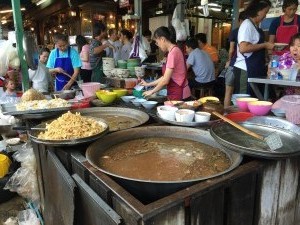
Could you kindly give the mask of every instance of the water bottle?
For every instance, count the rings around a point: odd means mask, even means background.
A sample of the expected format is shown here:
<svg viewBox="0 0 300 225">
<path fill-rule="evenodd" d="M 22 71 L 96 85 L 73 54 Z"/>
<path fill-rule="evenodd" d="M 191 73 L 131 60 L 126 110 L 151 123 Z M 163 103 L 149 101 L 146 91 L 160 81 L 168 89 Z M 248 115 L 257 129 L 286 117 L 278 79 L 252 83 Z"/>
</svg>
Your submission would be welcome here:
<svg viewBox="0 0 300 225">
<path fill-rule="evenodd" d="M 270 75 L 270 79 L 275 80 L 279 79 L 278 78 L 278 61 L 274 59 L 271 61 Z"/>
</svg>

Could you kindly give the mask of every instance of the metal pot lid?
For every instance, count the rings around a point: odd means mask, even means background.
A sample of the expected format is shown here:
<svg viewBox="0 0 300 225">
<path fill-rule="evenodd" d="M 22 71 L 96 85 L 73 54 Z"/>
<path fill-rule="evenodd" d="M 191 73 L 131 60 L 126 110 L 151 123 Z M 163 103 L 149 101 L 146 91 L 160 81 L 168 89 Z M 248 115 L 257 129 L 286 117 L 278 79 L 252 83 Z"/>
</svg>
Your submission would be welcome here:
<svg viewBox="0 0 300 225">
<path fill-rule="evenodd" d="M 86 152 L 86 157 L 89 163 L 101 171 L 111 176 L 127 180 L 136 181 L 145 183 L 168 184 L 172 184 L 185 183 L 199 181 L 204 180 L 222 175 L 236 168 L 242 162 L 242 157 L 240 153 L 230 150 L 220 145 L 213 139 L 208 131 L 203 130 L 199 129 L 182 127 L 172 126 L 145 126 L 116 132 L 109 134 L 95 142 L 91 144 L 88 148 Z M 145 138 L 149 138 L 152 137 L 158 137 L 181 138 L 188 140 L 196 141 L 217 148 L 228 156 L 231 161 L 231 166 L 227 169 L 216 174 L 208 176 L 199 177 L 199 178 L 190 180 L 170 181 L 144 180 L 121 176 L 110 172 L 102 168 L 99 164 L 99 159 L 105 151 L 115 145 L 132 140 Z"/>
<path fill-rule="evenodd" d="M 273 159 L 284 158 L 294 156 L 300 154 L 300 148 L 299 150 L 300 142 L 299 135 L 293 132 L 277 127 L 270 126 L 262 124 L 254 123 L 247 121 L 239 124 L 254 132 L 264 136 L 267 136 L 273 132 L 276 132 L 280 137 L 284 146 L 274 151 L 271 151 L 267 144 L 263 141 L 255 138 L 241 131 L 229 124 L 224 122 L 221 122 L 213 124 L 210 130 L 211 134 L 216 141 L 222 145 L 230 149 L 241 153 L 247 155 L 263 158 L 268 158 Z"/>
</svg>

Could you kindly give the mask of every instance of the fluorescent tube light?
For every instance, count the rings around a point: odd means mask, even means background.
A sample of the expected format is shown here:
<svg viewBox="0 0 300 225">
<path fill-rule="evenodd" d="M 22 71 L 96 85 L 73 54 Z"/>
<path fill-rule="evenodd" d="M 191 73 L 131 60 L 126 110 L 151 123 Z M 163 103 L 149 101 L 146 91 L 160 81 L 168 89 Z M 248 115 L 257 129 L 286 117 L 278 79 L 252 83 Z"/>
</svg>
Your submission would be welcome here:
<svg viewBox="0 0 300 225">
<path fill-rule="evenodd" d="M 41 0 L 37 2 L 36 3 L 37 6 L 42 4 L 47 1 L 49 0 Z"/>
<path fill-rule="evenodd" d="M 7 10 L 1 10 L 0 13 L 5 14 L 3 13 L 8 13 L 14 11 L 11 9 Z M 21 8 L 21 11 L 25 11 L 26 9 L 25 8 Z"/>
</svg>

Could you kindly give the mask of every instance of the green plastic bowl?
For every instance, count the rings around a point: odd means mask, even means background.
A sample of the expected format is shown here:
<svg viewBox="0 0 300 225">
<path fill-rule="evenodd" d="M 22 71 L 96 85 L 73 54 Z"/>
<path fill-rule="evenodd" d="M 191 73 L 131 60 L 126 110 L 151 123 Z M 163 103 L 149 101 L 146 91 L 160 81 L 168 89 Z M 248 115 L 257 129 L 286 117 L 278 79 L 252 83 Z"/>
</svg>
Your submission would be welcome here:
<svg viewBox="0 0 300 225">
<path fill-rule="evenodd" d="M 127 69 L 127 61 L 123 60 L 118 60 L 117 65 L 118 65 L 118 69 L 119 68 Z"/>
</svg>

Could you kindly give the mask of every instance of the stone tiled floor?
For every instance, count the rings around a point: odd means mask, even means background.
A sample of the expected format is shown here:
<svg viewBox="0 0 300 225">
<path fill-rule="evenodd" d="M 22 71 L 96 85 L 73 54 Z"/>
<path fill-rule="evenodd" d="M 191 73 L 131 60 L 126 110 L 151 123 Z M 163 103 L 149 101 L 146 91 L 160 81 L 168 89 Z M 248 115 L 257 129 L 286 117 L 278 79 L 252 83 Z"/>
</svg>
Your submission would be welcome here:
<svg viewBox="0 0 300 225">
<path fill-rule="evenodd" d="M 10 217 L 16 217 L 19 211 L 21 211 L 25 209 L 25 202 L 23 198 L 18 196 L 17 196 L 4 203 L 0 203 L 0 224 L 2 224 Z"/>
</svg>

